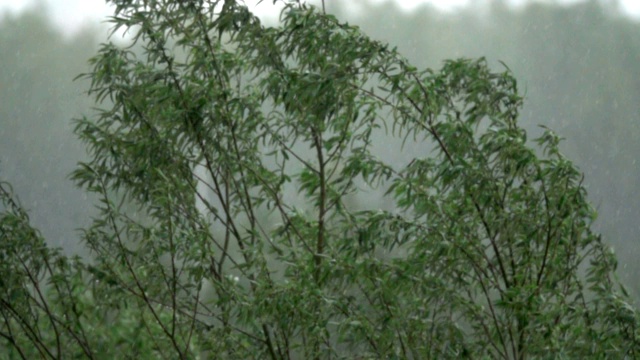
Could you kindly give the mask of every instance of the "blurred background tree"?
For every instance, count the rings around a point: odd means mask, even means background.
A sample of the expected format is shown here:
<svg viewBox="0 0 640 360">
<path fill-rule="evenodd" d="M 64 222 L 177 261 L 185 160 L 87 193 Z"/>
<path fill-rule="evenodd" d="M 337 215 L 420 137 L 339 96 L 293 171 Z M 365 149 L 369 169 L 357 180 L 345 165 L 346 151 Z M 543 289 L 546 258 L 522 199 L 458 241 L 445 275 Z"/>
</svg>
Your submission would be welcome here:
<svg viewBox="0 0 640 360">
<path fill-rule="evenodd" d="M 86 157 L 84 147 L 72 132 L 73 126 L 70 119 L 90 109 L 91 103 L 86 96 L 87 82 L 71 81 L 80 72 L 88 69 L 87 59 L 96 51 L 98 39 L 97 28 L 87 28 L 80 34 L 69 39 L 62 38 L 60 31 L 48 21 L 46 13 L 33 10 L 14 16 L 5 14 L 0 21 L 0 177 L 11 182 L 23 204 L 29 211 L 33 223 L 40 228 L 52 246 L 61 246 L 70 253 L 81 251 L 75 229 L 89 222 L 88 215 L 93 207 L 83 191 L 75 187 L 68 177 L 78 161 Z"/>
</svg>

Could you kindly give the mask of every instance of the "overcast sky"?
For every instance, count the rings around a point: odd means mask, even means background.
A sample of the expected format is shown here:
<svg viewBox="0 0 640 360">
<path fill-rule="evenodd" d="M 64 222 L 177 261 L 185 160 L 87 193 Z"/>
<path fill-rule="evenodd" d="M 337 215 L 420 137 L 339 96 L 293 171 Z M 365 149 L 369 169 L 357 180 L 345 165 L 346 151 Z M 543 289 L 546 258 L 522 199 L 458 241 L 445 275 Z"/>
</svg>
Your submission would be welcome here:
<svg viewBox="0 0 640 360">
<path fill-rule="evenodd" d="M 46 6 L 50 8 L 55 23 L 63 28 L 67 34 L 77 31 L 83 24 L 100 22 L 112 12 L 103 0 L 0 0 L 0 13 L 8 10 L 15 13 L 34 6 Z M 369 3 L 379 3 L 389 1 L 397 1 L 405 10 L 410 10 L 423 3 L 429 3 L 445 11 L 451 11 L 472 3 L 482 2 L 486 0 L 344 0 L 354 5 L 353 10 L 357 12 L 357 8 Z M 625 12 L 640 20 L 640 0 L 617 0 Z M 535 0 L 539 2 L 547 2 L 576 3 L 584 0 Z M 509 0 L 514 6 L 518 7 L 532 0 Z M 258 9 L 273 8 L 271 1 L 264 1 Z M 247 4 L 256 3 L 258 0 L 246 0 Z M 321 0 L 312 0 L 311 3 L 320 3 Z M 325 0 L 329 2 L 338 0 Z"/>
</svg>

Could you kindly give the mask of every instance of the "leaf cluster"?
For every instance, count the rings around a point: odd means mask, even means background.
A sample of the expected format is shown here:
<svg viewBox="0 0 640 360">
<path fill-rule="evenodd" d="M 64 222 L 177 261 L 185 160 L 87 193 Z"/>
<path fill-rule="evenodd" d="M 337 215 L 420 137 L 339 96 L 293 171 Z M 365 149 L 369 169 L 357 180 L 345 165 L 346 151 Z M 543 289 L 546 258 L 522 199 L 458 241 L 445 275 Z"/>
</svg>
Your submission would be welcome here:
<svg viewBox="0 0 640 360">
<path fill-rule="evenodd" d="M 543 153 L 537 154 L 516 122 L 522 101 L 511 73 L 491 71 L 485 59 L 447 61 L 439 71 L 415 69 L 395 50 L 309 5 L 286 2 L 277 27 L 264 26 L 246 7 L 234 1 L 150 1 L 115 0 L 114 29 L 127 28 L 142 51 L 105 44 L 92 60 L 90 94 L 100 106 L 94 116 L 76 120 L 76 130 L 92 157 L 72 174 L 77 184 L 100 196 L 100 214 L 82 236 L 94 256 L 91 264 L 68 260 L 48 250 L 20 210 L 9 210 L 2 219 L 3 263 L 2 346 L 27 359 L 26 344 L 35 344 L 43 357 L 98 357 L 119 352 L 157 358 L 455 358 L 634 357 L 638 349 L 637 314 L 615 278 L 616 257 L 591 229 L 595 214 L 587 199 L 580 172 L 558 151 L 559 137 L 549 129 L 536 141 Z M 393 210 L 359 207 L 352 197 L 378 190 Z M 383 160 L 410 142 L 423 148 L 408 161 Z M 47 296 L 40 292 L 43 273 L 48 275 Z"/>
</svg>

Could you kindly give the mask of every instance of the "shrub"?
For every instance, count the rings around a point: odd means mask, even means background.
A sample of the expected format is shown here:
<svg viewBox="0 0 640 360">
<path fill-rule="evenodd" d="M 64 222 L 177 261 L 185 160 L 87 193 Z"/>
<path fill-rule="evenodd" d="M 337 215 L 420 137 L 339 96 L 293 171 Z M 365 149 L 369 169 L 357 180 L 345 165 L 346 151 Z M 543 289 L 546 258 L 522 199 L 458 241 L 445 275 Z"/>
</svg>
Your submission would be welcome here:
<svg viewBox="0 0 640 360">
<path fill-rule="evenodd" d="M 484 59 L 447 61 L 440 71 L 418 70 L 388 45 L 373 41 L 360 31 L 309 5 L 287 2 L 277 27 L 265 27 L 247 8 L 233 1 L 117 1 L 113 30 L 125 27 L 144 50 L 140 53 L 106 43 L 92 60 L 90 94 L 102 108 L 94 116 L 77 120 L 76 132 L 86 144 L 92 159 L 74 171 L 73 180 L 99 197 L 100 215 L 82 235 L 93 256 L 90 262 L 67 258 L 48 248 L 4 184 L 1 193 L 6 209 L 0 223 L 2 305 L 1 346 L 14 357 L 160 358 L 438 358 L 634 357 L 638 350 L 636 310 L 615 278 L 616 257 L 590 229 L 596 213 L 588 203 L 580 172 L 558 151 L 559 137 L 548 129 L 536 141 L 541 151 L 537 154 L 516 122 L 522 101 L 511 73 L 491 71 Z M 378 196 L 386 210 L 364 204 L 367 197 Z M 403 153 L 404 146 L 415 148 L 409 156 Z"/>
</svg>

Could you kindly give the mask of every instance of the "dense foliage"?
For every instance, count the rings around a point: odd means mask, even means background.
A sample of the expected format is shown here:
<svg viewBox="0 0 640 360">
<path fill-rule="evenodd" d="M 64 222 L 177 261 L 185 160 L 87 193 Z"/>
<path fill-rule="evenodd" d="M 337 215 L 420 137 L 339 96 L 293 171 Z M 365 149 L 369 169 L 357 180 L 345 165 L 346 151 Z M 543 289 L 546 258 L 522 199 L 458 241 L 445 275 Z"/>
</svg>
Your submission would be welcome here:
<svg viewBox="0 0 640 360">
<path fill-rule="evenodd" d="M 558 151 L 559 137 L 549 129 L 536 141 L 541 151 L 532 150 L 516 120 L 522 101 L 510 72 L 492 72 L 484 59 L 447 61 L 440 71 L 418 70 L 394 50 L 315 8 L 293 2 L 286 4 L 278 27 L 267 27 L 236 1 L 149 1 L 117 0 L 114 28 L 126 27 L 144 47 L 144 55 L 106 43 L 92 60 L 90 93 L 102 107 L 95 116 L 78 120 L 76 132 L 87 145 L 92 158 L 73 173 L 74 181 L 99 197 L 100 214 L 82 236 L 94 259 L 89 263 L 69 259 L 48 248 L 4 183 L 0 189 L 5 210 L 0 221 L 1 348 L 11 357 L 168 358 L 445 358 L 632 357 L 639 351 L 636 311 L 614 277 L 615 257 L 591 228 L 596 213 L 588 203 L 580 172 Z M 385 163 L 380 153 L 402 150 L 407 143 L 423 146 L 423 155 L 402 163 Z M 387 210 L 359 206 L 350 195 L 383 188 Z"/>
</svg>

